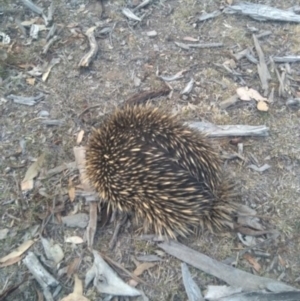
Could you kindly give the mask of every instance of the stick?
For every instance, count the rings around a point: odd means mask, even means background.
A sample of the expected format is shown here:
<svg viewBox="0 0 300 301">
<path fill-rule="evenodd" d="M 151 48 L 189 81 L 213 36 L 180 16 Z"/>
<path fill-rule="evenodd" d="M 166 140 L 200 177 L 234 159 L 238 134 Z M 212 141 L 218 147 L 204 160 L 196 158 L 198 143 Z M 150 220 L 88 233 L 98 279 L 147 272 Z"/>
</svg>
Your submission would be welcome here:
<svg viewBox="0 0 300 301">
<path fill-rule="evenodd" d="M 90 48 L 89 52 L 83 56 L 83 57 L 79 63 L 78 67 L 88 67 L 91 62 L 94 58 L 98 52 L 99 47 L 98 46 L 97 42 L 94 35 L 94 30 L 98 27 L 96 26 L 89 28 L 86 33 L 86 37 L 87 36 L 89 40 Z"/>
<path fill-rule="evenodd" d="M 210 123 L 202 122 L 187 122 L 187 123 L 190 127 L 195 128 L 200 131 L 202 131 L 208 134 L 208 137 L 220 137 L 243 136 L 250 136 L 265 137 L 269 135 L 268 130 L 269 132 L 269 128 L 264 125 L 257 126 L 243 125 L 215 125 Z"/>
<path fill-rule="evenodd" d="M 245 291 L 253 291 L 257 290 L 266 289 L 272 292 L 289 291 L 296 291 L 296 289 L 284 283 L 271 279 L 254 275 L 232 267 L 219 262 L 203 254 L 189 248 L 177 242 L 173 241 L 169 241 L 158 244 L 159 247 L 169 254 L 193 266 L 194 267 L 199 269 L 224 281 L 228 284 L 235 287 L 241 287 Z"/>
</svg>

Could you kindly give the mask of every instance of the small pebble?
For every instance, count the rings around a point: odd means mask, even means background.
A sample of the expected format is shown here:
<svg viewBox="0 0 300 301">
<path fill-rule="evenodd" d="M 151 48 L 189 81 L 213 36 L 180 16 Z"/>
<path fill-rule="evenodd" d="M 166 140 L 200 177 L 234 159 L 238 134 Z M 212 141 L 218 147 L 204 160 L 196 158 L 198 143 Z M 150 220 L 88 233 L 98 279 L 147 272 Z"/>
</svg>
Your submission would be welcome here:
<svg viewBox="0 0 300 301">
<path fill-rule="evenodd" d="M 147 36 L 149 37 L 153 37 L 157 36 L 157 32 L 154 30 L 152 31 L 147 32 Z"/>
<path fill-rule="evenodd" d="M 48 111 L 43 110 L 39 112 L 38 115 L 40 117 L 48 117 L 50 115 Z"/>
</svg>

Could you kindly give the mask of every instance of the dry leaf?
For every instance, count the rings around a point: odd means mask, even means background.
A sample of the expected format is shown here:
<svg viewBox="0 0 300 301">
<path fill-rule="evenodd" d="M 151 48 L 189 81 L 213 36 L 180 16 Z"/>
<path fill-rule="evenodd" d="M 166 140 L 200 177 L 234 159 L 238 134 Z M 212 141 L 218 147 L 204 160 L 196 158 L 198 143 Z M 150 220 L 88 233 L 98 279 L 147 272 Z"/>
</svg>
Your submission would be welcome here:
<svg viewBox="0 0 300 301">
<path fill-rule="evenodd" d="M 26 190 L 31 187 L 33 187 L 33 181 L 32 181 L 38 174 L 44 161 L 45 157 L 45 153 L 43 153 L 37 160 L 37 161 L 32 164 L 28 169 L 23 180 L 21 184 L 21 188 L 22 190 Z"/>
<path fill-rule="evenodd" d="M 28 84 L 33 86 L 35 83 L 35 78 L 27 78 L 26 81 Z"/>
<path fill-rule="evenodd" d="M 249 89 L 246 87 L 241 87 L 236 90 L 236 92 L 237 94 L 240 99 L 245 101 L 249 101 L 253 99 L 257 101 L 268 101 L 266 97 L 261 96 L 259 92 L 251 88 Z"/>
<path fill-rule="evenodd" d="M 28 249 L 33 245 L 35 241 L 33 240 L 28 240 L 22 244 L 17 248 L 9 254 L 5 256 L 0 259 L 0 263 L 3 263 L 10 259 L 18 257 L 22 255 Z"/>
<path fill-rule="evenodd" d="M 257 109 L 260 111 L 264 111 L 264 112 L 268 111 L 269 108 L 268 107 L 267 103 L 263 101 L 259 101 L 257 104 Z"/>
<path fill-rule="evenodd" d="M 45 157 L 45 153 L 43 153 L 37 160 L 37 161 L 32 164 L 28 169 L 23 180 L 24 181 L 30 180 L 35 178 L 38 174 L 39 171 L 41 167 Z"/>
<path fill-rule="evenodd" d="M 69 179 L 68 192 L 69 197 L 71 202 L 73 202 L 75 200 L 76 194 L 75 188 L 71 179 Z"/>
<path fill-rule="evenodd" d="M 19 256 L 17 257 L 16 257 L 6 260 L 4 263 L 0 264 L 0 268 L 6 267 L 14 264 L 20 261 L 22 258 L 23 257 Z"/>
<path fill-rule="evenodd" d="M 147 270 L 155 266 L 156 265 L 155 263 L 145 262 L 141 264 L 137 266 L 137 267 L 133 273 L 134 275 L 139 276 L 146 270 Z"/>
<path fill-rule="evenodd" d="M 243 257 L 250 263 L 257 273 L 258 272 L 259 272 L 261 268 L 260 264 L 256 261 L 257 260 L 250 255 L 251 254 L 245 253 Z"/>
<path fill-rule="evenodd" d="M 32 190 L 34 186 L 34 182 L 33 180 L 29 180 L 27 181 L 22 181 L 21 186 L 21 190 L 23 191 Z"/>
<path fill-rule="evenodd" d="M 78 236 L 73 236 L 71 237 L 67 237 L 65 240 L 65 242 L 69 243 L 80 244 L 84 242 L 82 238 Z"/>
<path fill-rule="evenodd" d="M 45 82 L 47 79 L 52 69 L 56 64 L 60 63 L 60 58 L 53 58 L 47 67 L 46 71 L 44 72 L 42 76 L 42 80 Z"/>
<path fill-rule="evenodd" d="M 78 133 L 77 137 L 77 141 L 76 142 L 78 146 L 82 141 L 84 134 L 84 130 L 82 130 Z"/>
</svg>

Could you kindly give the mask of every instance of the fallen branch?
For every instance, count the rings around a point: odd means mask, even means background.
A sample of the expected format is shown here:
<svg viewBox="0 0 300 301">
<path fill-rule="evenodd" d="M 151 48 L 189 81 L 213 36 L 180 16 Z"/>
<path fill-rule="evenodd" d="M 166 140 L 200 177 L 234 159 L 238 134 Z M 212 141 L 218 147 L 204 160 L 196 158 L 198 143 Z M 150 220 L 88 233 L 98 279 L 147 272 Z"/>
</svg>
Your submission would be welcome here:
<svg viewBox="0 0 300 301">
<path fill-rule="evenodd" d="M 187 123 L 190 127 L 195 128 L 200 131 L 204 132 L 208 134 L 208 137 L 218 137 L 243 136 L 248 136 L 265 137 L 269 135 L 268 130 L 269 132 L 269 128 L 264 125 L 257 126 L 245 125 L 215 125 L 210 123 L 204 122 L 187 122 Z"/>
<path fill-rule="evenodd" d="M 252 291 L 265 289 L 272 292 L 293 291 L 297 291 L 297 289 L 286 284 L 272 279 L 267 278 L 254 275 L 232 267 L 228 265 L 219 262 L 211 258 L 204 254 L 200 253 L 185 246 L 177 242 L 173 241 L 159 243 L 158 246 L 166 252 L 182 261 L 187 263 L 194 267 L 199 269 L 222 280 L 228 284 L 235 287 L 241 287 L 245 291 Z"/>
</svg>

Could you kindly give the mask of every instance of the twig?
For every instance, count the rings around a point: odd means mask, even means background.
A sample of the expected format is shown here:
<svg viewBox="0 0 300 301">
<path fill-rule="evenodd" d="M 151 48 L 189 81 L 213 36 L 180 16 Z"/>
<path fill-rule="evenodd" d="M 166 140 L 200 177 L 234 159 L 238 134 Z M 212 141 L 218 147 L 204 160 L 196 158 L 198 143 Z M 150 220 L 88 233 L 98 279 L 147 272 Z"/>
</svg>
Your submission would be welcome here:
<svg viewBox="0 0 300 301">
<path fill-rule="evenodd" d="M 78 118 L 79 118 L 90 110 L 96 108 L 103 106 L 99 104 L 100 105 L 97 105 L 91 106 L 82 111 L 78 116 Z"/>
<path fill-rule="evenodd" d="M 132 96 L 123 103 L 126 105 L 134 105 L 141 104 L 147 102 L 147 101 L 161 96 L 165 96 L 169 94 L 170 92 L 169 86 L 168 88 L 167 86 L 159 90 L 149 91 L 144 92 L 136 94 Z"/>
<path fill-rule="evenodd" d="M 35 279 L 40 285 L 42 287 L 44 296 L 47 301 L 52 301 L 53 299 L 50 290 L 51 287 L 55 287 L 59 286 L 59 282 L 45 269 L 44 268 L 37 258 L 33 252 L 28 252 L 28 254 L 23 260 L 24 263 L 33 275 Z"/>
<path fill-rule="evenodd" d="M 223 43 L 205 43 L 191 44 L 187 44 L 179 42 L 174 42 L 176 43 L 174 44 L 183 49 L 188 50 L 191 48 L 201 48 L 201 49 L 205 48 L 209 48 L 222 47 L 223 45 Z"/>
<path fill-rule="evenodd" d="M 87 238 L 87 244 L 89 249 L 92 250 L 94 241 L 94 237 L 97 229 L 97 206 L 98 202 L 90 202 L 89 205 L 89 213 L 90 219 L 89 217 L 89 222 L 88 226 L 86 230 Z"/>
<path fill-rule="evenodd" d="M 300 60 L 300 56 L 295 56 L 291 55 L 291 56 L 280 57 L 276 56 L 278 57 L 273 57 L 273 61 L 277 63 L 290 63 L 299 62 Z"/>
<path fill-rule="evenodd" d="M 94 30 L 98 27 L 96 26 L 93 27 L 88 29 L 86 33 L 86 37 L 87 36 L 89 40 L 90 48 L 89 52 L 83 56 L 83 57 L 80 61 L 78 66 L 81 67 L 88 67 L 91 62 L 97 54 L 99 48 L 96 40 L 94 34 Z"/>
<path fill-rule="evenodd" d="M 253 38 L 255 47 L 259 58 L 259 63 L 257 64 L 257 68 L 260 79 L 261 80 L 262 88 L 264 91 L 264 95 L 265 97 L 268 93 L 269 86 L 268 84 L 268 80 L 272 79 L 271 78 L 268 68 L 266 64 L 264 54 L 262 50 L 258 41 L 257 37 L 253 34 Z"/>
<path fill-rule="evenodd" d="M 43 9 L 33 3 L 29 0 L 21 0 L 26 7 L 27 7 L 34 12 L 39 15 L 42 15 L 43 13 Z"/>
<path fill-rule="evenodd" d="M 118 22 L 115 22 L 113 26 L 112 27 L 111 32 L 110 30 L 109 37 L 110 44 L 113 48 L 112 38 L 112 35 L 115 28 Z"/>
<path fill-rule="evenodd" d="M 151 3 L 152 0 L 144 0 L 143 2 L 138 5 L 138 6 L 133 9 L 133 12 L 139 10 L 139 9 L 144 7 Z"/>
<path fill-rule="evenodd" d="M 109 247 L 111 251 L 114 247 L 116 243 L 118 236 L 119 233 L 122 225 L 123 225 L 127 222 L 128 218 L 128 215 L 126 214 L 125 213 L 121 220 L 117 220 L 117 224 L 114 230 L 113 236 L 112 237 L 109 243 Z"/>
</svg>

